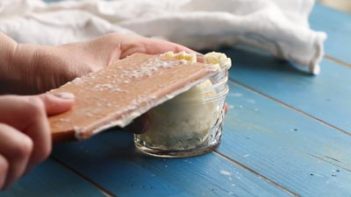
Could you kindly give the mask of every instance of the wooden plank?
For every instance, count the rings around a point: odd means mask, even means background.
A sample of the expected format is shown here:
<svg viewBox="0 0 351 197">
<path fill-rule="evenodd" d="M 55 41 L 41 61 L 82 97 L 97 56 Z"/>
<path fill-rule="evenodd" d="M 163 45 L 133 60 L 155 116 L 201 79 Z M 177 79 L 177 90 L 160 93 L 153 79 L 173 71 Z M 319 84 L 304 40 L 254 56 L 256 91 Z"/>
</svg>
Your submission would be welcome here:
<svg viewBox="0 0 351 197">
<path fill-rule="evenodd" d="M 78 193 L 80 197 L 81 196 L 105 196 L 97 188 L 71 171 L 65 168 L 56 162 L 51 159 L 49 159 L 37 167 L 32 171 L 25 176 L 11 188 L 4 192 L 0 192 L 0 196 L 3 197 L 26 196 L 26 197 L 49 196 L 56 196 L 75 197 Z"/>
<path fill-rule="evenodd" d="M 233 59 L 234 65 L 230 72 L 230 78 L 268 96 L 279 100 L 284 103 L 324 121 L 339 128 L 343 131 L 351 133 L 351 112 L 350 108 L 351 104 L 351 70 L 349 67 L 341 66 L 327 60 L 323 61 L 322 66 L 322 73 L 318 76 L 311 76 L 296 70 L 288 63 L 275 59 L 268 55 L 256 53 L 235 49 L 224 49 L 221 51 L 228 55 Z"/>
<path fill-rule="evenodd" d="M 350 65 L 351 65 L 351 13 L 337 11 L 337 10 L 324 6 L 320 4 L 316 4 L 311 14 L 310 19 L 310 24 L 312 29 L 327 32 L 328 38 L 325 44 L 325 50 L 327 55 L 330 55 Z"/>
<path fill-rule="evenodd" d="M 55 157 L 59 159 L 77 171 L 105 188 L 109 191 L 119 196 L 242 196 L 255 195 L 259 194 L 265 196 L 285 196 L 289 194 L 283 190 L 272 185 L 261 178 L 217 155 L 212 153 L 204 156 L 182 159 L 165 159 L 153 158 L 136 154 L 134 148 L 132 141 L 132 134 L 124 133 L 114 130 L 109 132 L 105 132 L 87 141 L 76 143 L 68 143 L 57 146 L 54 151 Z"/>
<path fill-rule="evenodd" d="M 351 136 L 320 124 L 320 122 L 305 116 L 269 99 L 249 90 L 237 85 L 230 84 L 231 92 L 227 100 L 230 109 L 225 121 L 225 130 L 221 145 L 218 151 L 245 166 L 249 166 L 253 170 L 274 181 L 282 185 L 289 190 L 304 196 L 347 196 L 351 194 Z"/>
</svg>

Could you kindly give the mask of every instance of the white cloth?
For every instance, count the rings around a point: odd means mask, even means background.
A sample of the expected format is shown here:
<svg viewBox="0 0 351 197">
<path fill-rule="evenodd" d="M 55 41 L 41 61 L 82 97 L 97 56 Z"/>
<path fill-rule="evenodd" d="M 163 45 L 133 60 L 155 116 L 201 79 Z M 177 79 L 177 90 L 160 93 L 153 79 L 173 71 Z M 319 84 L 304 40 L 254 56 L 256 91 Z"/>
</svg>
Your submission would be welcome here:
<svg viewBox="0 0 351 197">
<path fill-rule="evenodd" d="M 242 44 L 254 46 L 268 51 L 278 57 L 286 59 L 296 63 L 300 69 L 316 74 L 319 72 L 319 63 L 323 55 L 323 44 L 326 37 L 326 33 L 311 30 L 308 23 L 308 17 L 315 0 L 125 0 L 103 1 L 96 0 L 66 1 L 47 4 L 40 0 L 0 0 L 0 31 L 4 32 L 19 42 L 26 42 L 46 44 L 58 44 L 89 39 L 102 34 L 113 32 L 130 33 L 134 32 L 146 36 L 161 37 L 187 46 L 195 49 L 216 48 L 222 45 L 231 45 Z"/>
</svg>

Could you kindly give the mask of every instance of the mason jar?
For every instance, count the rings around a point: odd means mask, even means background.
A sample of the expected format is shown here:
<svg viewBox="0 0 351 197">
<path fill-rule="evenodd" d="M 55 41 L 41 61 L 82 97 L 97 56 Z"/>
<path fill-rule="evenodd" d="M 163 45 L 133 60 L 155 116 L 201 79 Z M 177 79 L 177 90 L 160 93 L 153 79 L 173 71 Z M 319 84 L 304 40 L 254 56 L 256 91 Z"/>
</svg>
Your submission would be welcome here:
<svg viewBox="0 0 351 197">
<path fill-rule="evenodd" d="M 194 156 L 209 152 L 213 150 L 219 145 L 221 137 L 225 112 L 224 106 L 226 97 L 229 91 L 227 83 L 228 79 L 228 72 L 229 66 L 216 74 L 209 79 L 172 99 L 152 109 L 146 114 L 149 124 L 148 130 L 142 134 L 135 134 L 134 139 L 135 145 L 138 150 L 145 154 L 160 157 L 185 157 Z"/>
</svg>

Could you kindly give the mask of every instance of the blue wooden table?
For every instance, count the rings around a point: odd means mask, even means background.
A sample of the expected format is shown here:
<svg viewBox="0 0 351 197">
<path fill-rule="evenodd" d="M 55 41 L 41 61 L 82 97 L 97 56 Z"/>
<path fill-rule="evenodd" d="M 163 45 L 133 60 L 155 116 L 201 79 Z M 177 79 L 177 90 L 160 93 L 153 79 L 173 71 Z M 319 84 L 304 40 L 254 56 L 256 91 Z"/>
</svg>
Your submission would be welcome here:
<svg viewBox="0 0 351 197">
<path fill-rule="evenodd" d="M 321 65 L 322 71 L 319 76 L 313 77 L 295 70 L 287 63 L 266 55 L 238 49 L 228 48 L 221 50 L 233 58 L 235 65 L 230 71 L 230 92 L 227 100 L 231 109 L 227 116 L 221 145 L 217 150 L 209 154 L 197 157 L 181 159 L 162 159 L 147 157 L 135 153 L 131 134 L 115 130 L 110 130 L 87 141 L 62 144 L 55 147 L 51 158 L 21 179 L 11 190 L 0 194 L 0 196 L 154 196 L 288 196 L 351 196 L 351 15 L 328 8 L 318 4 L 314 9 L 310 21 L 313 29 L 327 31 L 329 38 L 326 43 L 326 55 Z"/>
</svg>

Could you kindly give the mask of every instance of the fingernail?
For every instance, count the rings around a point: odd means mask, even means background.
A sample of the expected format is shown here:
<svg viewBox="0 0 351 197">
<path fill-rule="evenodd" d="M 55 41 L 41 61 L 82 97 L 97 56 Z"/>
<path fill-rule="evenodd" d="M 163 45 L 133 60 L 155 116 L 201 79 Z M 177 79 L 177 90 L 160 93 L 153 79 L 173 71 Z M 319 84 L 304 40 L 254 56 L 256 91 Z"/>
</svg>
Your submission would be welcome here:
<svg viewBox="0 0 351 197">
<path fill-rule="evenodd" d="M 73 94 L 69 92 L 61 92 L 57 93 L 53 93 L 53 95 L 59 98 L 64 99 L 71 100 L 75 98 L 74 94 Z"/>
</svg>

